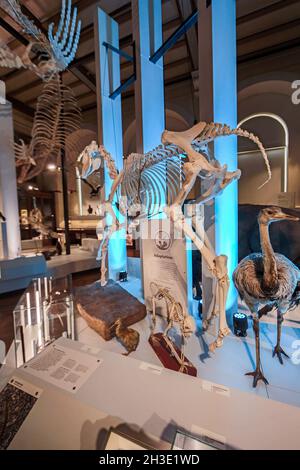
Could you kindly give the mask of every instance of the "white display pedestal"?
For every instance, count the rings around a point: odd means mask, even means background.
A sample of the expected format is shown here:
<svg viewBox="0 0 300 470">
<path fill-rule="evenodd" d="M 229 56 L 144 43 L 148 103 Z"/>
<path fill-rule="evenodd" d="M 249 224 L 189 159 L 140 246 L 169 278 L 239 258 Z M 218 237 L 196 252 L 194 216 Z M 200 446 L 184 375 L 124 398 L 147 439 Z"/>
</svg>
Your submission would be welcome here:
<svg viewBox="0 0 300 470">
<path fill-rule="evenodd" d="M 223 392 L 219 389 L 211 387 L 209 382 L 187 376 L 107 351 L 88 347 L 81 343 L 61 338 L 55 343 L 59 347 L 63 347 L 99 358 L 101 362 L 99 366 L 77 393 L 70 393 L 32 375 L 23 367 L 12 374 L 42 389 L 43 393 L 26 419 L 10 445 L 10 449 L 101 449 L 110 428 L 126 429 L 126 433 L 134 432 L 135 436 L 139 434 L 143 443 L 147 437 L 153 442 L 157 440 L 156 448 L 170 448 L 176 431 L 179 428 L 196 435 L 205 434 L 209 437 L 224 441 L 232 447 L 242 449 L 299 449 L 300 409 L 233 389 Z M 276 423 L 280 426 L 280 433 L 277 429 Z"/>
</svg>

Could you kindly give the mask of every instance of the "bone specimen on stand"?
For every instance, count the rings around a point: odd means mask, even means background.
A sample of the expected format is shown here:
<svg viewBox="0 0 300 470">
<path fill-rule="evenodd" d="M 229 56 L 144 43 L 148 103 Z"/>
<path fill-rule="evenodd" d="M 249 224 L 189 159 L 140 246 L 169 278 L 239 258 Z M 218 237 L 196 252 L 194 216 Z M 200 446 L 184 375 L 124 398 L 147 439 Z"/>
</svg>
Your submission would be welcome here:
<svg viewBox="0 0 300 470">
<path fill-rule="evenodd" d="M 114 209 L 114 201 L 119 188 L 122 196 L 119 201 L 119 207 L 122 214 L 127 215 L 128 209 L 134 206 L 140 206 L 140 220 L 159 213 L 164 212 L 178 230 L 193 242 L 201 254 L 214 281 L 215 287 L 212 307 L 203 324 L 206 329 L 214 317 L 219 317 L 219 332 L 217 338 L 210 347 L 212 351 L 221 346 L 224 338 L 230 331 L 227 324 L 226 315 L 226 302 L 229 286 L 227 263 L 227 256 L 221 255 L 217 256 L 207 237 L 199 227 L 189 225 L 183 213 L 183 205 L 194 186 L 198 177 L 208 183 L 208 188 L 196 198 L 196 204 L 204 204 L 220 195 L 229 184 L 240 178 L 241 174 L 240 170 L 229 172 L 226 165 L 222 166 L 217 160 L 210 157 L 207 146 L 218 137 L 233 136 L 244 137 L 256 143 L 263 156 L 268 174 L 267 181 L 261 187 L 271 179 L 271 171 L 268 158 L 264 148 L 258 137 L 240 128 L 233 129 L 221 124 L 201 122 L 185 132 L 164 132 L 162 138 L 162 145 L 144 155 L 138 154 L 132 154 L 124 159 L 124 169 L 119 173 L 112 157 L 103 146 L 98 147 L 112 182 L 111 191 L 104 205 L 105 213 L 111 220 L 110 224 L 106 224 L 101 240 L 98 257 L 101 261 L 101 285 L 106 285 L 106 262 L 109 240 L 115 232 L 125 227 L 126 223 L 120 223 L 118 216 Z M 85 167 L 90 168 L 93 162 Z M 85 178 L 84 172 L 81 176 Z"/>
<path fill-rule="evenodd" d="M 31 228 L 38 232 L 41 236 L 43 238 L 47 239 L 51 238 L 57 240 L 56 245 L 56 253 L 61 255 L 62 251 L 62 245 L 64 242 L 64 235 L 53 231 L 51 228 L 44 223 L 44 219 L 42 213 L 39 208 L 35 208 L 31 210 L 28 218 L 28 222 L 31 226 Z"/>
<path fill-rule="evenodd" d="M 45 83 L 43 91 L 41 95 L 38 99 L 31 136 L 31 141 L 28 146 L 22 141 L 15 144 L 16 167 L 21 167 L 18 177 L 18 182 L 21 184 L 31 179 L 41 173 L 46 167 L 47 163 L 55 161 L 59 165 L 60 152 L 64 147 L 68 135 L 80 128 L 81 113 L 76 100 L 71 89 L 62 84 L 59 76 L 55 76 L 49 82 Z"/>
<path fill-rule="evenodd" d="M 17 0 L 0 0 L 0 6 L 21 28 L 28 39 L 29 43 L 21 57 L 17 56 L 7 45 L 0 44 L 0 66 L 11 68 L 24 68 L 32 71 L 44 81 L 50 80 L 55 75 L 65 70 L 74 59 L 79 43 L 81 24 L 81 20 L 77 21 L 77 8 L 72 9 L 72 0 L 62 0 L 62 6 L 60 19 L 55 35 L 54 32 L 54 23 L 50 24 L 48 30 L 48 37 L 23 13 L 20 5 Z M 32 56 L 36 57 L 34 62 Z"/>
<path fill-rule="evenodd" d="M 163 337 L 170 351 L 177 361 L 180 366 L 179 372 L 183 372 L 188 365 L 185 362 L 184 350 L 186 339 L 190 337 L 196 330 L 196 327 L 194 319 L 182 306 L 180 302 L 178 302 L 170 292 L 170 289 L 165 287 L 161 287 L 153 281 L 150 286 L 153 294 L 152 299 L 152 334 L 153 336 L 156 325 L 156 311 L 157 303 L 163 301 L 166 308 L 166 315 L 167 326 L 163 334 Z M 180 357 L 177 353 L 172 341 L 169 336 L 169 332 L 174 327 L 174 323 L 178 325 L 181 333 L 181 350 Z"/>
</svg>

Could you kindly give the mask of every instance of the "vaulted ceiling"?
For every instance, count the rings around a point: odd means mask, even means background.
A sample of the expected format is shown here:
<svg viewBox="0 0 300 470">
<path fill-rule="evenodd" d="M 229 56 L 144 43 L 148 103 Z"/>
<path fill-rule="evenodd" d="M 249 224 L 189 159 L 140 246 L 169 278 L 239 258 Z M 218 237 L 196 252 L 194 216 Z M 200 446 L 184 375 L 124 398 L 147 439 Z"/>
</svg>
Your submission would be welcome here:
<svg viewBox="0 0 300 470">
<path fill-rule="evenodd" d="M 249 74 L 254 65 L 260 64 L 263 69 L 265 62 L 273 57 L 298 53 L 299 60 L 291 60 L 284 66 L 291 70 L 300 72 L 300 0 L 237 0 L 237 15 L 238 63 L 241 76 Z M 121 48 L 130 53 L 132 40 L 131 15 L 131 2 L 127 0 L 73 0 L 73 5 L 77 6 L 83 24 L 80 43 L 76 58 L 69 70 L 64 73 L 64 82 L 72 88 L 84 113 L 94 109 L 96 105 L 96 91 L 93 20 L 95 5 L 99 5 L 119 23 L 120 27 Z M 0 69 L 0 78 L 6 82 L 8 99 L 13 103 L 15 112 L 27 119 L 29 124 L 32 119 L 37 98 L 40 94 L 43 86 L 42 82 L 31 71 Z M 191 80 L 191 73 L 198 69 L 197 36 L 197 28 L 195 27 L 186 35 L 165 55 L 165 86 L 171 86 L 178 81 Z M 45 31 L 50 23 L 59 19 L 61 0 L 22 0 L 23 11 Z M 162 0 L 163 8 L 163 31 L 165 40 L 196 7 L 198 0 Z M 0 39 L 6 42 L 10 48 L 21 54 L 27 42 L 15 22 L 0 9 Z M 126 80 L 132 73 L 132 64 L 125 59 L 121 59 L 121 79 Z M 133 86 L 123 94 L 123 100 L 133 95 Z M 27 133 L 26 125 L 22 132 Z M 19 129 L 20 135 L 23 129 Z"/>
</svg>

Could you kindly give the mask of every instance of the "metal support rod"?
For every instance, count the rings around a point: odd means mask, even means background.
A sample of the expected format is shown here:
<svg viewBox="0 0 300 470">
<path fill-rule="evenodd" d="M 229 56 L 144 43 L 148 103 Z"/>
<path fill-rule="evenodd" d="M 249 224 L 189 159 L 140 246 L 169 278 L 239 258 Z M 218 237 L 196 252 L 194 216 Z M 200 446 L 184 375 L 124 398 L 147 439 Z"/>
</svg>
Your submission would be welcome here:
<svg viewBox="0 0 300 470">
<path fill-rule="evenodd" d="M 167 51 L 173 47 L 181 36 L 185 34 L 189 29 L 197 23 L 198 19 L 198 10 L 195 10 L 177 29 L 162 45 L 150 58 L 149 60 L 155 64 L 161 59 L 161 57 L 165 55 Z"/>
<path fill-rule="evenodd" d="M 131 84 L 135 82 L 136 78 L 136 74 L 134 73 L 112 93 L 111 93 L 109 97 L 113 100 L 115 99 L 128 88 Z"/>
<path fill-rule="evenodd" d="M 131 62 L 134 62 L 134 57 L 128 54 L 124 51 L 113 46 L 105 41 L 104 40 L 103 45 L 108 49 L 109 49 L 124 58 Z"/>
<path fill-rule="evenodd" d="M 65 162 L 65 142 L 61 150 L 61 163 L 62 181 L 63 203 L 64 216 L 65 236 L 66 254 L 69 255 L 71 254 L 70 240 L 69 219 L 69 210 L 68 193 L 68 189 L 67 172 Z M 62 85 L 62 74 L 60 74 L 60 82 Z M 64 111 L 62 108 L 62 114 Z"/>
<path fill-rule="evenodd" d="M 132 44 L 133 52 L 133 57 L 129 56 L 132 60 L 134 70 L 132 75 L 115 90 L 111 93 L 109 97 L 113 100 L 114 100 L 127 89 L 130 85 L 136 81 L 136 47 L 135 42 L 134 40 Z M 108 46 L 113 51 L 119 54 L 119 55 L 123 55 L 119 52 L 124 52 L 112 46 L 105 42 L 103 42 L 103 45 Z"/>
</svg>

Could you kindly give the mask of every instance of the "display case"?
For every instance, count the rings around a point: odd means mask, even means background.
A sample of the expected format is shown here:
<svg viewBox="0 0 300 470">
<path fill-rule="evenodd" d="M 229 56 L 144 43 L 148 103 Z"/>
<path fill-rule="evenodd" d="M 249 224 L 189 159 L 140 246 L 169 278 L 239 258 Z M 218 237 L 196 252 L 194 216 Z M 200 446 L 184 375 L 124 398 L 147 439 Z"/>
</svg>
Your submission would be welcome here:
<svg viewBox="0 0 300 470">
<path fill-rule="evenodd" d="M 16 367 L 19 367 L 31 359 L 48 345 L 56 339 L 62 336 L 72 339 L 75 339 L 74 313 L 72 287 L 72 278 L 69 276 L 61 279 L 55 279 L 46 277 L 34 279 L 28 288 L 21 297 L 13 313 L 14 323 L 14 337 L 15 347 Z"/>
</svg>

